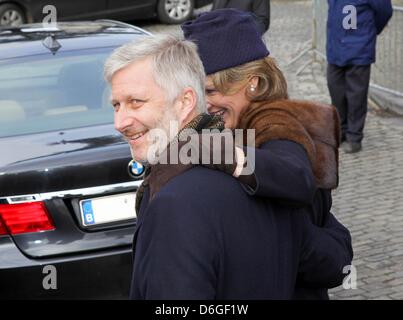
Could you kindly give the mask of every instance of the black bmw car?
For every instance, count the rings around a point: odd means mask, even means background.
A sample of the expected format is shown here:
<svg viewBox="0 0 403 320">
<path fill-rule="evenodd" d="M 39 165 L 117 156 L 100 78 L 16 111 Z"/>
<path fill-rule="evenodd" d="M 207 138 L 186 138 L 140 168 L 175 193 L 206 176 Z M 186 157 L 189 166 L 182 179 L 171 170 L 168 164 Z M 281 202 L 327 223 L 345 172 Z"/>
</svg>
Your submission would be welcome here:
<svg viewBox="0 0 403 320">
<path fill-rule="evenodd" d="M 56 8 L 57 14 L 57 21 L 109 18 L 128 20 L 142 19 L 156 17 L 162 22 L 172 24 L 181 23 L 190 18 L 193 14 L 194 8 L 198 8 L 206 5 L 212 2 L 212 0 L 82 0 L 78 1 L 66 0 L 54 0 L 50 2 L 43 0 L 0 0 L 0 26 L 16 26 L 28 22 L 41 22 L 45 15 L 43 12 L 46 5 L 52 5 Z"/>
<path fill-rule="evenodd" d="M 132 264 L 131 245 L 135 223 L 135 192 L 141 180 L 128 174 L 128 164 L 131 159 L 129 147 L 113 127 L 113 110 L 109 102 L 110 89 L 103 79 L 103 63 L 114 48 L 144 36 L 147 31 L 125 24 L 111 21 L 102 20 L 93 22 L 79 22 L 59 23 L 57 29 L 48 30 L 39 25 L 28 25 L 0 30 L 0 298 L 128 298 Z"/>
</svg>

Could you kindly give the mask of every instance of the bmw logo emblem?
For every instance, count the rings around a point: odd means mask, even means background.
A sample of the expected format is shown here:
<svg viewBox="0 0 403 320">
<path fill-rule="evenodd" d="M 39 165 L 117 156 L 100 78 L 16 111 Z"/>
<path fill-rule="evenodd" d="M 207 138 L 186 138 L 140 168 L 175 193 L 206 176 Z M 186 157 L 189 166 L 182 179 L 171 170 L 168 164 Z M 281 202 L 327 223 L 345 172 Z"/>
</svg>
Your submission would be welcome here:
<svg viewBox="0 0 403 320">
<path fill-rule="evenodd" d="M 145 166 L 142 164 L 133 160 L 131 160 L 128 164 L 128 170 L 130 175 L 135 178 L 139 178 L 142 177 L 145 172 Z"/>
</svg>

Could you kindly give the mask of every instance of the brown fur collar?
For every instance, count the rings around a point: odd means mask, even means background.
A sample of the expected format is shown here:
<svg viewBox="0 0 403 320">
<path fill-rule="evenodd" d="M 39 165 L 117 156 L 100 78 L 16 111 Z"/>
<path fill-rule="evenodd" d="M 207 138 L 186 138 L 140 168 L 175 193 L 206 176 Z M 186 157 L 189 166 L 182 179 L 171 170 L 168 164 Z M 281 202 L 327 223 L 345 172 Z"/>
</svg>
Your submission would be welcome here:
<svg viewBox="0 0 403 320">
<path fill-rule="evenodd" d="M 244 129 L 253 128 L 256 130 L 256 146 L 259 147 L 263 142 L 276 139 L 283 139 L 293 141 L 303 146 L 307 152 L 319 188 L 333 189 L 338 187 L 338 150 L 340 142 L 340 124 L 338 114 L 336 110 L 333 106 L 313 102 L 289 100 L 279 100 L 270 103 L 264 102 L 255 103 L 246 109 L 240 117 L 240 121 L 238 128 Z"/>
</svg>

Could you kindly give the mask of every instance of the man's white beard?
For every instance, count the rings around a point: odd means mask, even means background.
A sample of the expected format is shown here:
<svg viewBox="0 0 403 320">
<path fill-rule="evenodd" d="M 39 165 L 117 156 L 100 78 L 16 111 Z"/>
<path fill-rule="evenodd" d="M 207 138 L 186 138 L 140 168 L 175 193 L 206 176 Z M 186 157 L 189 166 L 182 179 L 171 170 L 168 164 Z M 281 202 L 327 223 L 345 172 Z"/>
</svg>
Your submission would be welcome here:
<svg viewBox="0 0 403 320">
<path fill-rule="evenodd" d="M 146 159 L 141 159 L 135 158 L 132 148 L 131 150 L 132 158 L 136 161 L 146 165 L 150 163 L 156 163 L 159 156 L 166 148 L 171 141 L 175 138 L 179 131 L 179 122 L 178 117 L 174 109 L 174 105 L 173 104 L 164 108 L 164 112 L 161 117 L 158 121 L 154 129 L 150 129 L 148 133 L 147 140 L 148 144 L 146 154 Z"/>
</svg>

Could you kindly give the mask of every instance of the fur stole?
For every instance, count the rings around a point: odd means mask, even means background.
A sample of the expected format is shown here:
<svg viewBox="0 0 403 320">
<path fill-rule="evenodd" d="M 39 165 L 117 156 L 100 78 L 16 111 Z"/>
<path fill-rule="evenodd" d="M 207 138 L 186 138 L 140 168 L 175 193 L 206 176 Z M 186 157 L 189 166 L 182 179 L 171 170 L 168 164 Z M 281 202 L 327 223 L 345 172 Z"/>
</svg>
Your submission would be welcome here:
<svg viewBox="0 0 403 320">
<path fill-rule="evenodd" d="M 254 103 L 250 106 L 241 114 L 238 128 L 245 129 L 256 129 L 256 147 L 267 141 L 277 139 L 281 139 L 293 141 L 303 146 L 307 153 L 311 163 L 313 172 L 316 179 L 317 187 L 327 189 L 335 189 L 338 185 L 338 150 L 340 143 L 340 138 L 341 134 L 339 117 L 337 111 L 333 106 L 307 101 L 285 100 L 278 100 L 270 103 L 264 102 Z"/>
</svg>

